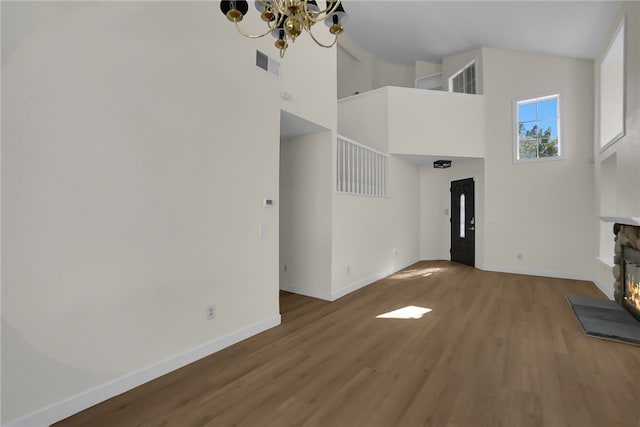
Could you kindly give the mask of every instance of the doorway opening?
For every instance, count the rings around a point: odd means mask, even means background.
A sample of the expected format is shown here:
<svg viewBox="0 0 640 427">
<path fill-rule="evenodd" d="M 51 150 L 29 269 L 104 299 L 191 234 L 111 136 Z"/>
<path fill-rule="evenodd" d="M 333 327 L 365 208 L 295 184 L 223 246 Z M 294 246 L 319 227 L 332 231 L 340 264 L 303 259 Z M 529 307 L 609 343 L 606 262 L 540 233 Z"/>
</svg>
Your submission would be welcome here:
<svg viewBox="0 0 640 427">
<path fill-rule="evenodd" d="M 278 273 L 281 314 L 290 305 L 281 297 L 296 294 L 318 298 L 329 299 L 331 294 L 331 223 L 333 156 L 336 146 L 332 131 L 308 120 L 281 110 L 280 134 L 279 192 Z M 299 299 L 289 298 L 295 302 Z"/>
</svg>

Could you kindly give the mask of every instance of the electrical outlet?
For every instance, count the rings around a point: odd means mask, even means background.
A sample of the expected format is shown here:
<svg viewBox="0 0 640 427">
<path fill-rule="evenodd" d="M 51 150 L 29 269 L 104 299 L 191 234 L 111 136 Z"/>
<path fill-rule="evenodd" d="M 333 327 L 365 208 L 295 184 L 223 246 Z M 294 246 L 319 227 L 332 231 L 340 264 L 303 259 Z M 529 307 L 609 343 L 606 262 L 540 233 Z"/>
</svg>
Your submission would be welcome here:
<svg viewBox="0 0 640 427">
<path fill-rule="evenodd" d="M 211 305 L 206 307 L 206 311 L 207 319 L 210 320 L 214 319 L 216 314 L 215 307 L 215 305 Z"/>
<path fill-rule="evenodd" d="M 286 273 L 288 270 L 288 266 L 285 264 L 283 268 L 284 272 Z"/>
</svg>

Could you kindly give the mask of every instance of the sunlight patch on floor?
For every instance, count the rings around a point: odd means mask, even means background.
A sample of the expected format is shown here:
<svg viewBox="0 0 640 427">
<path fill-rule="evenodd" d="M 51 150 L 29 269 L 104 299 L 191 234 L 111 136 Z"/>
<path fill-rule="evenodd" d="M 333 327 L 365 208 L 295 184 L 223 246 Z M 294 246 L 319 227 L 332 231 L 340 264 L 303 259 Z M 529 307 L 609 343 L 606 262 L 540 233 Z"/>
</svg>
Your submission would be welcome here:
<svg viewBox="0 0 640 427">
<path fill-rule="evenodd" d="M 414 269 L 401 271 L 397 273 L 390 276 L 390 278 L 395 279 L 407 279 L 417 277 L 426 277 L 430 276 L 435 273 L 439 273 L 445 270 L 443 268 L 439 268 L 433 267 L 435 268 Z"/>
<path fill-rule="evenodd" d="M 432 311 L 432 309 L 428 308 L 413 306 L 407 306 L 402 308 L 376 316 L 376 318 L 407 319 L 419 319 L 423 317 L 423 315 Z"/>
</svg>

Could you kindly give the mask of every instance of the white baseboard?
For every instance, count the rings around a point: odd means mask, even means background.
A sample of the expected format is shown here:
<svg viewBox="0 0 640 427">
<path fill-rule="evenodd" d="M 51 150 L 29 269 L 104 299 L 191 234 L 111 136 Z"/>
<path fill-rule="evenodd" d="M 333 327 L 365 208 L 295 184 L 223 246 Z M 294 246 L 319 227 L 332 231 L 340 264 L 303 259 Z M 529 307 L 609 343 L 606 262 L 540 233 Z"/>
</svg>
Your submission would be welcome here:
<svg viewBox="0 0 640 427">
<path fill-rule="evenodd" d="M 281 315 L 275 315 L 207 343 L 138 371 L 134 372 L 42 409 L 32 414 L 5 425 L 5 427 L 33 427 L 48 426 L 101 402 L 130 390 L 136 387 L 221 350 L 243 340 L 279 325 L 281 321 Z"/>
<path fill-rule="evenodd" d="M 328 301 L 333 301 L 331 293 L 328 290 L 327 292 L 308 289 L 288 284 L 280 284 L 280 289 L 285 291 L 290 292 L 301 295 L 311 297 Z"/>
<path fill-rule="evenodd" d="M 434 256 L 422 256 L 420 257 L 420 261 L 451 261 L 449 260 L 451 259 L 436 255 L 432 255 Z"/>
<path fill-rule="evenodd" d="M 611 300 L 613 300 L 613 289 L 600 283 L 597 279 L 585 275 L 575 274 L 534 270 L 518 269 L 504 268 L 489 266 L 478 267 L 477 268 L 487 271 L 491 271 L 498 272 L 518 274 L 538 276 L 558 278 L 564 279 L 579 280 L 593 282 L 605 296 Z"/>
<path fill-rule="evenodd" d="M 370 284 L 378 280 L 396 272 L 405 268 L 419 261 L 419 259 L 416 259 L 401 265 L 392 267 L 386 270 L 374 275 L 365 278 L 340 289 L 335 291 L 331 291 L 331 301 L 334 301 L 344 296 Z"/>
<path fill-rule="evenodd" d="M 589 276 L 577 274 L 537 270 L 521 269 L 517 269 L 504 267 L 488 266 L 483 266 L 481 267 L 477 266 L 476 268 L 488 271 L 508 273 L 517 274 L 537 276 L 550 277 L 555 278 L 576 280 L 589 281 L 593 281 L 593 278 Z"/>
</svg>

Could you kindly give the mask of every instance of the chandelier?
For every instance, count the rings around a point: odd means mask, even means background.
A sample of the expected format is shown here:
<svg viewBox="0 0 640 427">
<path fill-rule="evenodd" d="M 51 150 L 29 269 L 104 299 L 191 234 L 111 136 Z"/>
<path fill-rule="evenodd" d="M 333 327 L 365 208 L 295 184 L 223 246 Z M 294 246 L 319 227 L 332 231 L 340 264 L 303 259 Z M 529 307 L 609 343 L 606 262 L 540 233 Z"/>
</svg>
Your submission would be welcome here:
<svg viewBox="0 0 640 427">
<path fill-rule="evenodd" d="M 320 47 L 330 48 L 336 44 L 338 35 L 344 31 L 343 23 L 346 23 L 347 17 L 340 0 L 326 0 L 326 5 L 324 9 L 320 8 L 315 0 L 255 0 L 255 7 L 260 14 L 261 19 L 266 23 L 267 29 L 264 33 L 255 35 L 249 34 L 240 28 L 238 24 L 248 12 L 249 7 L 247 1 L 220 1 L 220 7 L 222 12 L 235 26 L 238 32 L 247 38 L 259 38 L 269 34 L 276 38 L 275 45 L 280 51 L 280 57 L 283 58 L 288 45 L 288 39 L 292 42 L 305 30 Z M 312 32 L 312 27 L 323 20 L 334 38 L 332 43 L 326 44 L 319 41 Z"/>
</svg>

